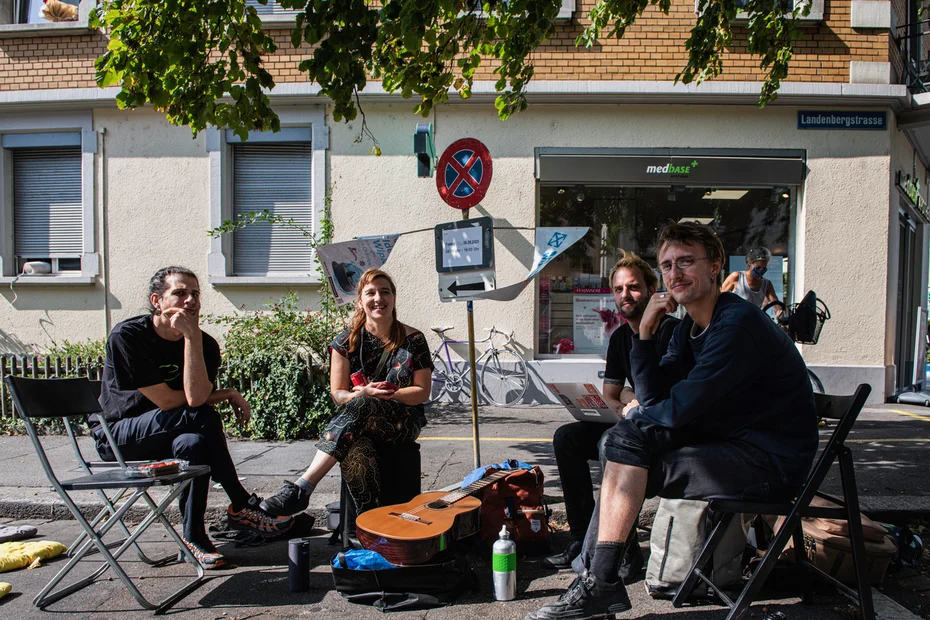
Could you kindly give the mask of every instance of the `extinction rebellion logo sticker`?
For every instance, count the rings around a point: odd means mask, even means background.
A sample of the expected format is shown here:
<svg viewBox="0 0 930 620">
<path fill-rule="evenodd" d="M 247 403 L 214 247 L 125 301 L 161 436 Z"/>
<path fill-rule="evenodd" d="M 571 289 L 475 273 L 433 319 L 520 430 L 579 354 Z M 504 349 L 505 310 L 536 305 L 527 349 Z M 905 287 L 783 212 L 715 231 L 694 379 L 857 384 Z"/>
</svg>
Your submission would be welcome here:
<svg viewBox="0 0 930 620">
<path fill-rule="evenodd" d="M 675 165 L 670 162 L 664 165 L 652 165 L 646 167 L 646 174 L 665 174 L 686 177 L 691 173 L 692 169 L 698 167 L 699 163 L 697 160 L 693 160 L 689 165 L 684 164 L 680 165 Z"/>
</svg>

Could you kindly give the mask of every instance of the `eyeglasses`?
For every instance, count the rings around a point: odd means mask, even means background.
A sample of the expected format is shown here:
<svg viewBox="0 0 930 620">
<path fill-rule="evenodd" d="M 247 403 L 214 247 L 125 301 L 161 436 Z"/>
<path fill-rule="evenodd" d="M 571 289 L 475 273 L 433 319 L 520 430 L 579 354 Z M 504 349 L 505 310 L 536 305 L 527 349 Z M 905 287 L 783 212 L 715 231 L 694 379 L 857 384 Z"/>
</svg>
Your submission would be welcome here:
<svg viewBox="0 0 930 620">
<path fill-rule="evenodd" d="M 693 258 L 695 257 L 682 257 L 674 261 L 674 265 L 681 271 L 687 270 L 693 265 L 695 261 L 704 260 L 710 260 L 710 257 Z M 660 264 L 659 267 L 660 272 L 664 275 L 668 274 L 671 270 L 673 265 L 672 261 L 667 261 Z"/>
</svg>

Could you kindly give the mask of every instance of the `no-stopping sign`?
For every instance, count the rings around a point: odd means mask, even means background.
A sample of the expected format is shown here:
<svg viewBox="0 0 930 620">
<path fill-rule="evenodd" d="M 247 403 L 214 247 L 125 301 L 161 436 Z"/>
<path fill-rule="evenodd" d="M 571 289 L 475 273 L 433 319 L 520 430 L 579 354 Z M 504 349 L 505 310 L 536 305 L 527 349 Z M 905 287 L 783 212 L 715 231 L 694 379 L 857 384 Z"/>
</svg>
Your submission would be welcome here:
<svg viewBox="0 0 930 620">
<path fill-rule="evenodd" d="M 484 197 L 490 184 L 492 173 L 492 163 L 491 156 L 486 146 L 477 139 L 465 138 L 456 141 L 445 150 L 439 160 L 436 175 L 437 188 L 442 199 L 451 206 L 458 209 L 468 209 L 478 204 Z"/>
</svg>

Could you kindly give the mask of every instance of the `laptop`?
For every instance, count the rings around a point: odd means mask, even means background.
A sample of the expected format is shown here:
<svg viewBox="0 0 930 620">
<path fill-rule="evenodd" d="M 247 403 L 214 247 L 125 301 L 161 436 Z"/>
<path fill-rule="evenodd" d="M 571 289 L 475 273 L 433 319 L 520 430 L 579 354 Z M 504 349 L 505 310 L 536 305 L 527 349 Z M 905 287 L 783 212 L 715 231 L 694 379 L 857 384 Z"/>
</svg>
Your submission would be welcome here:
<svg viewBox="0 0 930 620">
<path fill-rule="evenodd" d="M 586 422 L 594 422 L 614 424 L 620 420 L 619 415 L 608 403 L 597 387 L 589 383 L 547 383 L 549 388 L 558 398 L 576 420 Z"/>
</svg>

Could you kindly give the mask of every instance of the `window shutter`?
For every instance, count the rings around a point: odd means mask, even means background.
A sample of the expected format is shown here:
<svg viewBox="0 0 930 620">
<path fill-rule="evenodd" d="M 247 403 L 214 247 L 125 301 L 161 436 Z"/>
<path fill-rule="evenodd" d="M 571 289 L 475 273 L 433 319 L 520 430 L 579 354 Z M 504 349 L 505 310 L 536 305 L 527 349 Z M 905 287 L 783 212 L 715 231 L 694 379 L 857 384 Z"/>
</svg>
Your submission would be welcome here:
<svg viewBox="0 0 930 620">
<path fill-rule="evenodd" d="M 268 0 L 266 4 L 262 4 L 257 0 L 245 0 L 245 5 L 254 7 L 259 15 L 295 15 L 300 12 L 299 10 L 287 9 L 282 8 L 276 0 Z"/>
<path fill-rule="evenodd" d="M 313 210 L 311 186 L 312 150 L 310 143 L 264 143 L 233 145 L 233 210 L 235 219 L 249 212 L 261 213 L 266 210 L 313 233 Z M 261 223 L 243 227 L 233 234 L 233 271 L 236 276 L 259 276 L 281 274 L 296 275 L 309 275 L 314 269 L 314 255 L 306 237 L 299 231 L 284 226 Z"/>
<path fill-rule="evenodd" d="M 80 256 L 83 251 L 83 210 L 82 205 L 81 150 L 79 146 L 58 148 L 32 148 L 12 150 L 13 172 L 14 251 L 18 257 L 31 258 L 43 258 L 59 256 Z"/>
</svg>

